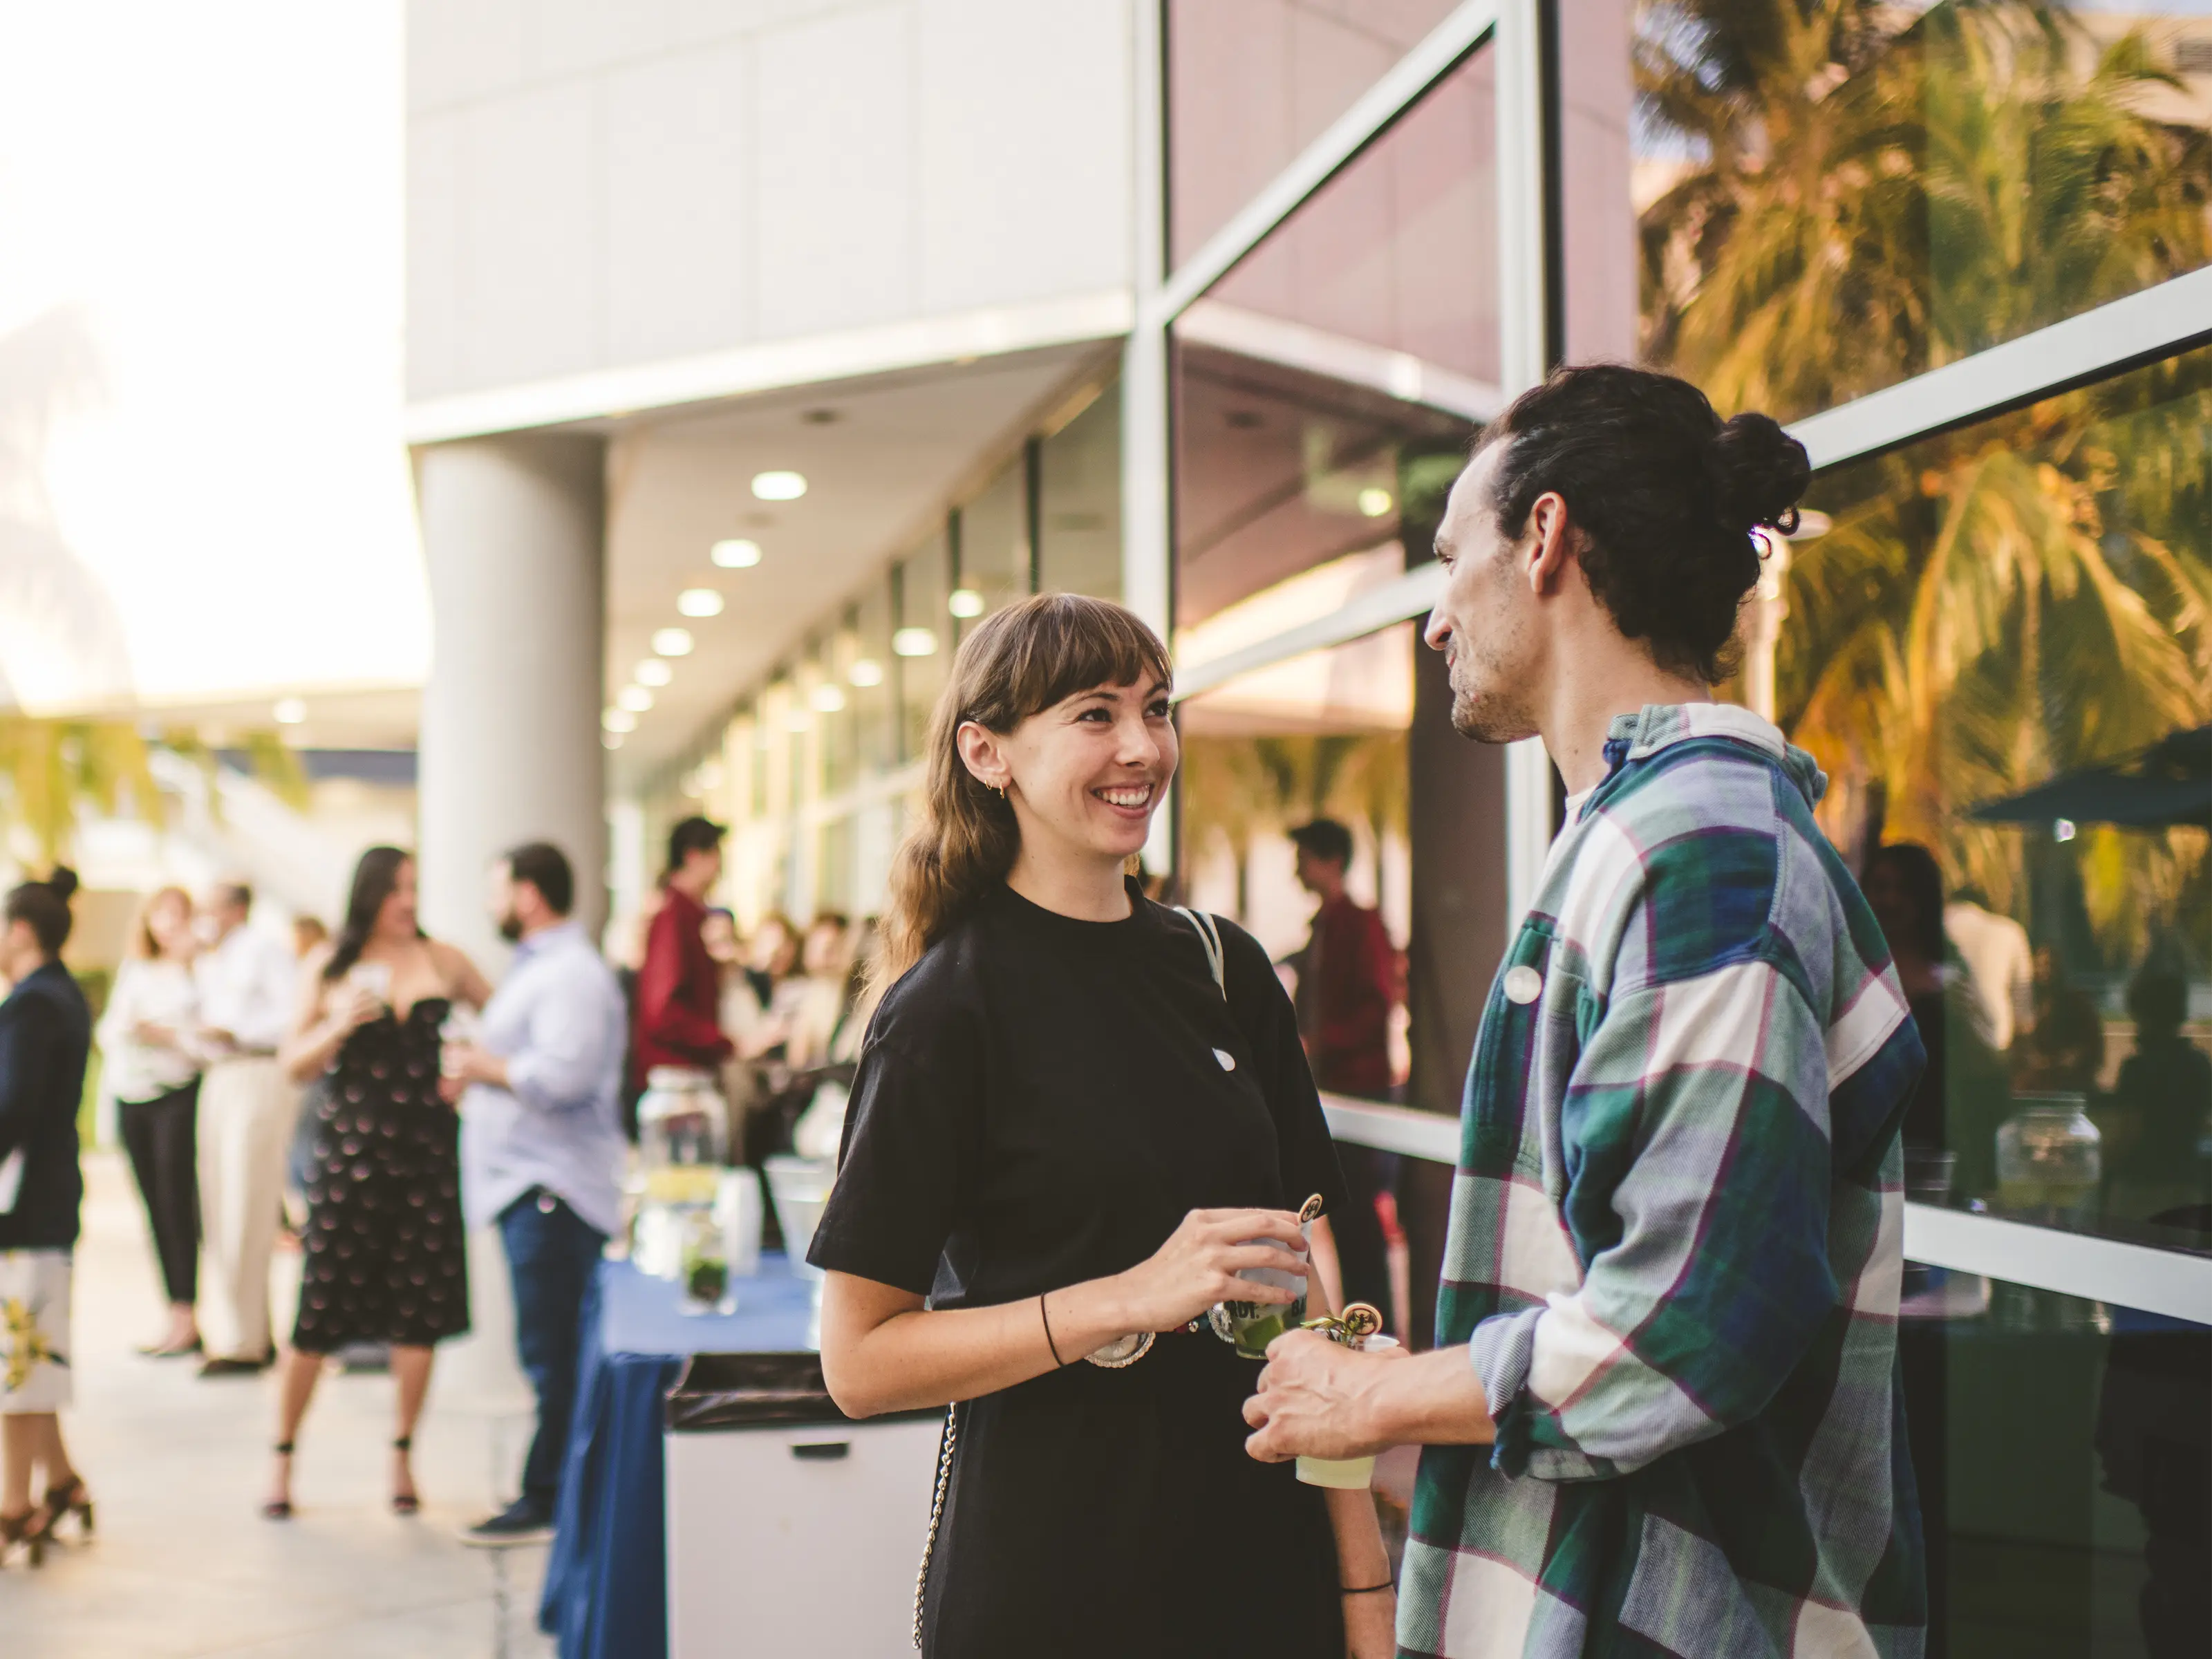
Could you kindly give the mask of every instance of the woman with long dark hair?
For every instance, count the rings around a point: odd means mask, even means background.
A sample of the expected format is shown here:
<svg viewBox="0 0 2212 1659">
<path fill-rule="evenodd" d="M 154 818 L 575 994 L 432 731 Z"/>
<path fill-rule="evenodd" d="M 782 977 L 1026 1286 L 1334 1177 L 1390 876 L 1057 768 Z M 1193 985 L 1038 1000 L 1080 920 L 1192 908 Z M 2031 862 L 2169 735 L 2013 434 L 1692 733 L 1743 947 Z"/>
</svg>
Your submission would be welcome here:
<svg viewBox="0 0 2212 1659">
<path fill-rule="evenodd" d="M 78 883 L 73 871 L 58 866 L 45 882 L 22 883 L 8 894 L 0 926 L 0 975 L 14 987 L 0 1007 L 0 1308 L 6 1314 L 0 1324 L 0 1564 L 21 1545 L 34 1566 L 62 1518 L 73 1514 L 82 1532 L 93 1528 L 93 1504 L 63 1442 L 58 1412 L 72 1400 L 70 1314 L 73 1249 L 78 1236 L 82 1187 L 76 1123 L 90 1040 L 91 1017 L 80 988 L 58 958 L 73 926 L 69 900 Z M 35 1510 L 30 1498 L 33 1468 L 43 1468 L 46 1492 Z"/>
<path fill-rule="evenodd" d="M 1062 594 L 1024 601 L 982 622 L 962 647 L 930 728 L 925 819 L 898 855 L 880 980 L 890 983 L 859 1060 L 839 1176 L 809 1255 L 826 1273 L 822 1364 L 833 1397 L 855 1417 L 955 1403 L 915 1617 L 923 1652 L 939 1656 L 1328 1656 L 1392 1653 L 1390 1572 L 1366 1492 L 1325 1493 L 1246 1455 L 1242 1407 L 1261 1370 L 1214 1336 L 1205 1316 L 1219 1302 L 1285 1303 L 1292 1293 L 1235 1276 L 1254 1267 L 1308 1275 L 1297 1211 L 1310 1193 L 1337 1206 L 1342 1183 L 1290 1004 L 1264 951 L 1243 932 L 1153 904 L 1126 874 L 1178 763 L 1166 648 L 1139 619 L 1115 605 Z"/>
<path fill-rule="evenodd" d="M 404 851 L 378 846 L 360 858 L 340 933 L 304 960 L 298 1013 L 278 1058 L 295 1083 L 321 1079 L 296 1321 L 283 1371 L 276 1462 L 264 1514 L 274 1520 L 290 1516 L 293 1446 L 326 1358 L 354 1341 L 388 1342 L 398 1399 L 390 1501 L 396 1514 L 413 1515 L 420 1505 L 410 1468 L 411 1437 L 429 1382 L 434 1344 L 469 1328 L 464 1230 L 459 1189 L 458 1116 L 440 1094 L 441 1027 L 456 1000 L 481 1009 L 490 988 L 462 951 L 424 936 L 417 922 L 415 863 Z"/>
</svg>

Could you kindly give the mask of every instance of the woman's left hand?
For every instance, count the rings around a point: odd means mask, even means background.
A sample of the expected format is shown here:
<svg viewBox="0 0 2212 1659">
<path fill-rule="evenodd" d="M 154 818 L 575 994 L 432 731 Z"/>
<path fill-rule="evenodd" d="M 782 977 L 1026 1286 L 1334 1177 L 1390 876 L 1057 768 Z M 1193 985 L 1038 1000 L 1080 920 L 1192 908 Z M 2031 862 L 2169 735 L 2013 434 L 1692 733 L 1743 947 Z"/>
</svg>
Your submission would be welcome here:
<svg viewBox="0 0 2212 1659">
<path fill-rule="evenodd" d="M 1347 1659 L 1393 1659 L 1397 1651 L 1395 1635 L 1395 1598 L 1394 1590 L 1379 1590 L 1341 1597 Z"/>
</svg>

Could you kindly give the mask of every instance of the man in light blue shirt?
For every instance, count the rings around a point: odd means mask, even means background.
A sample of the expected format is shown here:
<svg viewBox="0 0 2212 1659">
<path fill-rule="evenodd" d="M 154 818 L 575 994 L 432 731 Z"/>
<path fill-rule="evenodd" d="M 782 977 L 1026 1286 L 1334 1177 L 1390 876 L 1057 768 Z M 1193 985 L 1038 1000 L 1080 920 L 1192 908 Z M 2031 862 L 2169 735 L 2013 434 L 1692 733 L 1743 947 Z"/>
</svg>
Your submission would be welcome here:
<svg viewBox="0 0 2212 1659">
<path fill-rule="evenodd" d="M 538 1423 L 516 1503 L 471 1530 L 483 1540 L 517 1541 L 549 1534 L 574 1401 L 582 1303 L 604 1244 L 617 1224 L 624 1146 L 617 1110 L 627 1024 L 626 1007 L 616 980 L 580 924 L 571 920 L 574 878 L 567 857 L 549 843 L 530 843 L 510 851 L 494 869 L 493 908 L 502 934 L 518 945 L 510 971 L 484 1009 L 480 1042 L 447 1045 L 444 1091 L 460 1102 L 464 1204 L 471 1226 L 497 1223 L 511 1270 L 519 1358 L 538 1395 Z"/>
</svg>

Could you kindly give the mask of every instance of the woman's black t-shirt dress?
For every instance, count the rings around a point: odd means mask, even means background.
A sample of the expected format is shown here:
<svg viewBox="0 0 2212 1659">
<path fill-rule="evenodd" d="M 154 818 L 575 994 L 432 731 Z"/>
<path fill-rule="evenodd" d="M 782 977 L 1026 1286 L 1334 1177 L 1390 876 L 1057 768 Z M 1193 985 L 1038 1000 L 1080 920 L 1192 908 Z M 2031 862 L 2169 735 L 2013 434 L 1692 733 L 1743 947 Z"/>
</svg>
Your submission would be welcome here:
<svg viewBox="0 0 2212 1659">
<path fill-rule="evenodd" d="M 1129 1268 L 1152 1255 L 1193 1208 L 1297 1208 L 1313 1193 L 1339 1210 L 1342 1182 L 1287 997 L 1260 945 L 1224 924 L 1226 1004 L 1191 923 L 1132 888 L 1133 915 L 1119 923 L 1084 922 L 1043 909 L 1001 887 L 936 945 L 884 1000 L 858 1066 L 838 1179 L 809 1253 L 814 1264 L 930 1296 L 939 1308 L 1006 1304 Z M 1246 1455 L 1241 1408 L 1260 1371 L 1204 1328 L 1161 1335 L 1146 1356 L 1119 1370 L 1077 1363 L 959 1407 L 956 1460 L 927 1589 L 924 1652 L 934 1659 L 1265 1654 L 1272 1659 L 1316 1659 L 1343 1651 L 1334 1547 L 1322 1492 Z"/>
</svg>

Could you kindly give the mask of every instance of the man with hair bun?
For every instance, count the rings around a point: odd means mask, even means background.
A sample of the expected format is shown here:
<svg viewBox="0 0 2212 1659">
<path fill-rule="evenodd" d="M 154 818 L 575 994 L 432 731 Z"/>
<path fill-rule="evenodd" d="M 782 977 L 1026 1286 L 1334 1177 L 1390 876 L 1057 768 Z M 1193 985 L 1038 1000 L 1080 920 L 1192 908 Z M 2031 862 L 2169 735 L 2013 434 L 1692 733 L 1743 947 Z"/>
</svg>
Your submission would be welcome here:
<svg viewBox="0 0 2212 1659">
<path fill-rule="evenodd" d="M 1764 718 L 1712 699 L 1761 556 L 1760 527 L 1791 531 L 1810 472 L 1803 448 L 1764 415 L 1722 421 L 1694 386 L 1650 371 L 1605 365 L 1559 370 L 1495 421 L 1454 487 L 1436 543 L 1446 581 L 1424 636 L 1447 657 L 1455 727 L 1487 744 L 1540 737 L 1569 793 L 1563 826 L 1490 994 L 1469 1074 L 1433 1353 L 1390 1360 L 1294 1333 L 1279 1340 L 1247 1413 L 1255 1457 L 1352 1457 L 1406 1442 L 1425 1446 L 1398 1607 L 1401 1653 L 1477 1659 L 1660 1654 L 1920 1655 L 1927 1622 L 1921 1527 L 1898 1393 L 1895 1334 L 1903 1231 L 1899 1125 L 1924 1057 L 1878 925 L 1813 817 L 1824 776 Z"/>
</svg>

